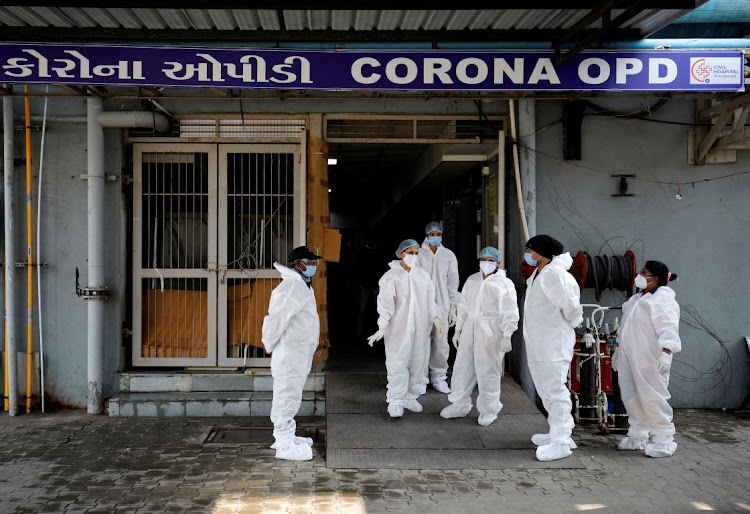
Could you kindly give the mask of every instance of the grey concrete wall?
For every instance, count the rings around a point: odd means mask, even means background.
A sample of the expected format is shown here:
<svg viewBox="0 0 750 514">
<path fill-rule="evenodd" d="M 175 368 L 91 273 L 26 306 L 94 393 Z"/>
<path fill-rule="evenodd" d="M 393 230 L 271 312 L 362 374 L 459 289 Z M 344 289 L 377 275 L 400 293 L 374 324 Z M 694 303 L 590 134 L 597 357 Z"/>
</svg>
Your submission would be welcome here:
<svg viewBox="0 0 750 514">
<path fill-rule="evenodd" d="M 41 248 L 36 248 L 37 204 L 41 131 L 32 131 L 34 250 L 34 260 L 49 264 L 42 269 L 42 307 L 46 401 L 76 407 L 85 407 L 87 400 L 87 309 L 84 301 L 75 295 L 75 267 L 80 269 L 82 286 L 87 286 L 87 184 L 79 176 L 87 174 L 86 124 L 56 123 L 47 125 L 42 188 Z M 105 332 L 105 373 L 104 394 L 110 396 L 115 386 L 115 376 L 120 359 L 122 280 L 125 274 L 121 255 L 122 197 L 120 179 L 106 185 L 106 277 L 114 295 L 107 301 Z M 26 262 L 26 166 L 18 166 L 16 170 L 17 248 L 16 262 Z M 27 281 L 25 268 L 16 268 L 17 297 L 16 304 L 19 350 L 26 348 L 26 329 Z M 121 137 L 119 129 L 106 129 L 106 174 L 121 176 Z M 67 98 L 49 100 L 48 116 L 86 116 L 85 100 Z M 39 318 L 36 277 L 34 272 L 34 352 L 39 350 Z M 25 155 L 24 130 L 16 130 L 15 155 L 20 158 Z M 36 98 L 32 100 L 32 116 L 42 116 L 44 100 Z M 14 107 L 16 116 L 23 116 L 23 100 L 16 100 Z M 20 384 L 19 390 L 25 394 L 25 384 Z M 17 129 L 23 126 L 23 122 L 16 122 Z"/>
<path fill-rule="evenodd" d="M 628 247 L 635 252 L 639 268 L 648 259 L 661 260 L 682 278 L 670 284 L 676 292 L 684 320 L 696 323 L 689 311 L 697 313 L 710 327 L 715 336 L 680 323 L 683 351 L 674 357 L 670 386 L 674 406 L 728 408 L 739 406 L 747 391 L 748 374 L 747 351 L 744 337 L 750 335 L 750 275 L 744 268 L 750 212 L 750 174 L 709 182 L 702 179 L 750 170 L 750 150 L 738 151 L 736 164 L 695 167 L 687 164 L 688 126 L 624 119 L 587 116 L 583 123 L 583 159 L 578 164 L 597 169 L 600 173 L 562 162 L 563 127 L 558 123 L 537 134 L 537 149 L 555 158 L 537 154 L 537 232 L 550 234 L 559 239 L 572 254 L 581 249 L 593 254 L 623 254 Z M 617 180 L 609 176 L 614 173 L 635 174 L 638 179 L 682 182 L 682 200 L 676 200 L 674 189 L 664 184 L 630 180 L 630 191 L 635 197 L 611 198 L 618 188 Z M 684 123 L 692 123 L 693 103 L 686 101 L 670 101 L 656 113 L 653 118 Z M 562 118 L 562 104 L 558 102 L 537 102 L 537 128 Z M 607 294 L 600 300 L 603 305 L 619 304 L 625 299 L 623 294 Z M 604 105 L 628 112 L 641 108 L 631 101 Z M 594 303 L 593 293 L 584 291 L 583 300 Z"/>
</svg>

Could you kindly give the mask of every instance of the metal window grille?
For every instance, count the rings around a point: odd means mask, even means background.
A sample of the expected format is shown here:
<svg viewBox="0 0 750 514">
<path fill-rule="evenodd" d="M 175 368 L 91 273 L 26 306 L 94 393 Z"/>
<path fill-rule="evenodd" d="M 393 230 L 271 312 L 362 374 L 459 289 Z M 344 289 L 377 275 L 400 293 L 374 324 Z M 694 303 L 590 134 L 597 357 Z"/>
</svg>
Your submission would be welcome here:
<svg viewBox="0 0 750 514">
<path fill-rule="evenodd" d="M 295 142 L 300 140 L 302 130 L 306 129 L 306 121 L 301 118 L 288 118 L 270 119 L 249 117 L 245 119 L 216 117 L 207 116 L 199 118 L 174 118 L 168 131 L 162 133 L 156 132 L 150 128 L 132 128 L 128 130 L 128 138 L 132 141 L 163 139 L 186 141 L 213 140 L 217 142 L 229 140 L 249 140 L 261 142 Z"/>
<path fill-rule="evenodd" d="M 272 267 L 275 261 L 286 264 L 288 252 L 304 239 L 304 219 L 297 214 L 304 210 L 305 189 L 302 145 L 198 144 L 143 144 L 135 146 L 134 201 L 134 343 L 133 360 L 135 365 L 173 365 L 268 366 L 270 361 L 263 349 L 261 340 L 262 322 L 267 312 L 271 291 L 280 281 L 280 273 Z"/>
</svg>

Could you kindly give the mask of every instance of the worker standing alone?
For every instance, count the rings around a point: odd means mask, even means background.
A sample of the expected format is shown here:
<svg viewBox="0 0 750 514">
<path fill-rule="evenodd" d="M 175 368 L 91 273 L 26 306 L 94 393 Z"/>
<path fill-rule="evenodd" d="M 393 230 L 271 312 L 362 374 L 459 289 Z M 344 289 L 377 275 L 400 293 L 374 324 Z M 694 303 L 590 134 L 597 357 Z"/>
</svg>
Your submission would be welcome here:
<svg viewBox="0 0 750 514">
<path fill-rule="evenodd" d="M 293 249 L 288 256 L 291 268 L 274 262 L 274 267 L 281 273 L 282 281 L 273 291 L 270 298 L 268 315 L 264 319 L 262 329 L 262 342 L 267 352 L 271 353 L 271 371 L 273 378 L 273 393 L 271 417 L 274 427 L 275 442 L 272 446 L 276 451 L 276 458 L 291 460 L 312 460 L 312 438 L 296 437 L 296 425 L 294 418 L 301 404 L 303 387 L 311 368 L 313 356 L 318 343 L 320 328 L 319 316 L 311 281 L 317 267 L 315 262 L 320 258 L 304 246 Z"/>
</svg>

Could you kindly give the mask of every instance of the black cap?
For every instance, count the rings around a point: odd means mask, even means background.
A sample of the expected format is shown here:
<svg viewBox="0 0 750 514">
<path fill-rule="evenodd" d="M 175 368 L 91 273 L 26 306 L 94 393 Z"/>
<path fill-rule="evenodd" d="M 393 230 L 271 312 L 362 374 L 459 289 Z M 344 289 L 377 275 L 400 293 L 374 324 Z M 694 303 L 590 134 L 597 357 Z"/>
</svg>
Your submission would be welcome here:
<svg viewBox="0 0 750 514">
<path fill-rule="evenodd" d="M 316 260 L 321 258 L 320 256 L 316 255 L 305 246 L 301 246 L 294 249 L 289 253 L 288 257 L 290 264 L 297 260 L 305 259 L 312 260 Z"/>
<path fill-rule="evenodd" d="M 542 256 L 546 258 L 551 259 L 555 256 L 562 254 L 564 249 L 563 245 L 555 239 L 547 235 L 538 235 L 529 239 L 525 246 Z"/>
</svg>

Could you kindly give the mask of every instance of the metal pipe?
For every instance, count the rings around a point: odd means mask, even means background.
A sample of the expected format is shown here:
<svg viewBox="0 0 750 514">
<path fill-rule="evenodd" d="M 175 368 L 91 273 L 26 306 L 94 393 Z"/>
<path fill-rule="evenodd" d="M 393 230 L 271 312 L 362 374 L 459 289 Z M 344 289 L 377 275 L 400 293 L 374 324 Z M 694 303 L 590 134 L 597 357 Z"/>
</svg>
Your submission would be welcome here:
<svg viewBox="0 0 750 514">
<path fill-rule="evenodd" d="M 32 199 L 32 164 L 30 110 L 30 99 L 27 95 L 24 100 L 25 116 L 26 181 L 26 208 L 27 230 L 27 347 L 26 390 L 26 412 L 31 413 L 32 391 L 33 349 L 33 256 L 32 248 L 33 240 Z M 26 85 L 24 89 L 27 94 L 30 90 L 30 86 Z"/>
<path fill-rule="evenodd" d="M 4 196 L 5 272 L 6 306 L 5 310 L 6 336 L 6 407 L 10 416 L 18 415 L 18 404 L 16 342 L 15 288 L 14 276 L 15 272 L 15 236 L 13 228 L 15 220 L 15 198 L 13 109 L 12 98 L 5 96 L 3 100 L 4 174 Z"/>
<path fill-rule="evenodd" d="M 520 161 L 523 198 L 529 234 L 537 235 L 536 222 L 536 157 L 535 153 L 536 139 L 535 100 L 519 100 L 518 126 L 519 130 L 519 142 L 522 146 L 520 153 Z"/>
<path fill-rule="evenodd" d="M 157 131 L 162 132 L 166 131 L 170 125 L 169 119 L 161 113 L 144 111 L 112 111 L 110 112 L 101 112 L 98 116 L 98 123 L 105 128 L 153 128 Z"/>
<path fill-rule="evenodd" d="M 105 202 L 104 145 L 104 131 L 98 119 L 103 109 L 103 101 L 99 98 L 87 98 L 87 130 L 88 162 L 87 180 L 88 222 L 88 279 L 89 287 L 104 287 L 104 206 Z M 87 345 L 88 357 L 87 361 L 88 371 L 88 398 L 87 413 L 92 414 L 102 414 L 104 405 L 102 393 L 104 358 L 104 302 L 99 299 L 90 299 L 87 304 L 88 308 L 88 332 Z"/>
<path fill-rule="evenodd" d="M 170 122 L 169 118 L 160 112 L 138 111 L 116 111 L 112 112 L 103 112 L 99 115 L 98 120 L 101 126 L 107 128 L 153 128 L 159 132 L 165 132 L 170 126 Z M 51 116 L 46 119 L 47 123 L 88 123 L 88 116 Z M 34 124 L 44 123 L 44 116 L 32 116 L 30 121 Z"/>
<path fill-rule="evenodd" d="M 36 235 L 37 243 L 37 260 L 40 264 L 37 268 L 37 287 L 38 309 L 39 331 L 40 394 L 41 400 L 41 411 L 45 414 L 45 390 L 43 329 L 42 293 L 41 267 L 41 219 L 43 173 L 46 127 L 48 100 L 46 97 L 44 103 L 39 163 L 38 180 L 37 221 L 37 231 Z M 49 91 L 49 85 L 45 90 Z"/>
<path fill-rule="evenodd" d="M 523 232 L 525 238 L 522 244 L 525 244 L 529 239 L 529 231 L 526 218 L 521 183 L 519 166 L 518 143 L 515 116 L 515 109 L 514 100 L 509 100 L 509 112 L 511 131 L 511 135 L 513 151 L 513 157 L 517 194 L 517 199 Z"/>
<path fill-rule="evenodd" d="M 498 239 L 498 250 L 503 264 L 506 270 L 508 266 L 505 251 L 506 244 L 505 237 L 506 224 L 505 213 L 505 182 L 506 178 L 504 144 L 505 146 L 505 132 L 500 130 L 498 140 L 498 165 L 497 182 L 496 186 L 497 190 L 497 217 Z"/>
</svg>

